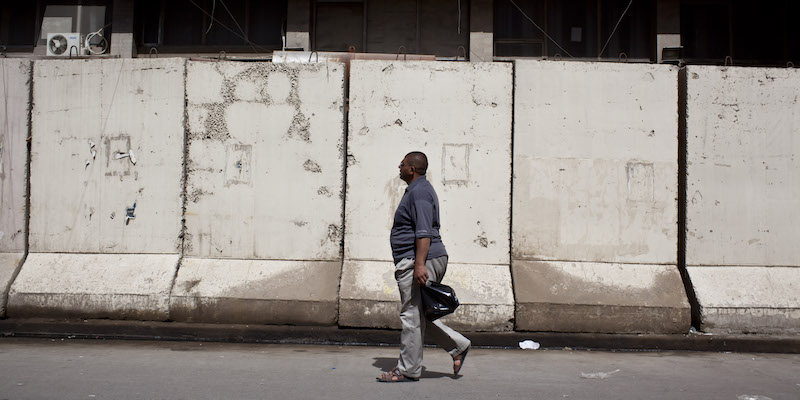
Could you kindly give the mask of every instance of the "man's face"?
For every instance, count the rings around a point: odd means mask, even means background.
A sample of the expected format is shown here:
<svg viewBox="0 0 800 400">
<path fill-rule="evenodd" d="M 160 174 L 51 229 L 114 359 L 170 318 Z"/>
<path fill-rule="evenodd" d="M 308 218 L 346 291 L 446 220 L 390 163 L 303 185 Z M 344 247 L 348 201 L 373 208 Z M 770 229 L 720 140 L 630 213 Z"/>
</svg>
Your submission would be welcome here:
<svg viewBox="0 0 800 400">
<path fill-rule="evenodd" d="M 401 179 L 407 183 L 411 181 L 413 177 L 413 167 L 410 166 L 405 157 L 401 162 L 399 166 L 399 174 Z"/>
</svg>

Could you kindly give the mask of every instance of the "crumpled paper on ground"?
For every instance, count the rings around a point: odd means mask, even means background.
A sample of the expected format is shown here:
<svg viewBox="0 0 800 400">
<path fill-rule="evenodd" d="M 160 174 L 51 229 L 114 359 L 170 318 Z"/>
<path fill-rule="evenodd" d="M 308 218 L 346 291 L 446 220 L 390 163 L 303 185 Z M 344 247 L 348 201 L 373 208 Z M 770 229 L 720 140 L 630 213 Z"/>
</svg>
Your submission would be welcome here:
<svg viewBox="0 0 800 400">
<path fill-rule="evenodd" d="M 586 373 L 581 372 L 581 378 L 588 379 L 605 379 L 609 377 L 613 374 L 620 371 L 620 369 L 616 369 L 616 370 L 608 372 L 604 372 Z"/>
<path fill-rule="evenodd" d="M 530 340 L 527 340 L 519 342 L 519 347 L 522 349 L 527 349 L 536 350 L 540 348 L 540 344 L 537 342 Z"/>
</svg>

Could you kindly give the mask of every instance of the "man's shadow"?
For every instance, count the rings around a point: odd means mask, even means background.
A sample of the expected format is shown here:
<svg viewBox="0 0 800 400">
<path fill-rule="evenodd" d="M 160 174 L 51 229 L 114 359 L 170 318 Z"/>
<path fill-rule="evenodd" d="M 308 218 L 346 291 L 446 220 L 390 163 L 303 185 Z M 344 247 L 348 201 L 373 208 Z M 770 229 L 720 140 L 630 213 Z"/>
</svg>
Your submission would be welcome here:
<svg viewBox="0 0 800 400">
<path fill-rule="evenodd" d="M 374 360 L 373 366 L 379 369 L 383 372 L 388 372 L 392 370 L 397 364 L 397 359 L 395 358 L 376 357 Z M 441 378 L 448 377 L 454 379 L 459 379 L 461 375 L 454 377 L 452 373 L 446 373 L 434 371 L 428 371 L 423 365 L 422 370 L 421 378 Z"/>
</svg>

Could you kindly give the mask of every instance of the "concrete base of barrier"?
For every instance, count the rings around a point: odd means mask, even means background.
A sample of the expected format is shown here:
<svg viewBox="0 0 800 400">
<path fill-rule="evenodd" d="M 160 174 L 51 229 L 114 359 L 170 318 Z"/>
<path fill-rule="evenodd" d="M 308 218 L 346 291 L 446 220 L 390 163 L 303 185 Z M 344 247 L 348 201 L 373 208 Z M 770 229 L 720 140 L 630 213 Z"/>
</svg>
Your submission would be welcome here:
<svg viewBox="0 0 800 400">
<path fill-rule="evenodd" d="M 727 266 L 691 266 L 687 268 L 701 309 L 701 330 L 716 333 L 743 333 L 796 334 L 800 333 L 800 267 Z"/>
<path fill-rule="evenodd" d="M 337 302 L 341 261 L 299 261 L 184 258 L 177 277 L 171 298 L 170 317 L 174 321 L 252 324 L 333 325 L 337 323 Z"/>
<path fill-rule="evenodd" d="M 149 320 L 167 320 L 170 290 L 180 255 L 88 254 L 30 253 L 9 293 L 7 313 L 9 317 L 101 318 Z"/>
<path fill-rule="evenodd" d="M 443 322 L 455 329 L 466 331 L 509 331 L 513 329 L 513 320 L 514 302 L 509 267 L 501 265 L 488 265 L 456 264 L 450 263 L 442 283 L 453 286 L 462 305 L 453 314 L 443 318 Z M 388 261 L 345 261 L 343 268 L 340 295 L 340 326 L 400 329 L 399 312 L 400 300 L 392 263 Z"/>
<path fill-rule="evenodd" d="M 6 305 L 8 297 L 8 293 L 14 273 L 20 262 L 24 256 L 24 253 L 0 253 L 0 318 L 5 317 L 6 311 Z"/>
<path fill-rule="evenodd" d="M 602 263 L 535 261 L 515 261 L 511 262 L 517 303 L 516 318 L 516 329 L 523 331 L 591 332 L 604 333 L 686 333 L 690 328 L 690 308 L 679 272 L 675 266 Z"/>
</svg>

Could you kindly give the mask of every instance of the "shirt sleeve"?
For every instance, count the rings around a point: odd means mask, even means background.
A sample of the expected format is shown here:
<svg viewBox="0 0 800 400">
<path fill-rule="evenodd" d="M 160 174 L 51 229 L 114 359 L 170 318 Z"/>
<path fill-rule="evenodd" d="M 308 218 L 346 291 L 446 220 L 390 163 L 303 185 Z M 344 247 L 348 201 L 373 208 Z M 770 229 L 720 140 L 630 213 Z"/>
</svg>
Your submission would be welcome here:
<svg viewBox="0 0 800 400">
<path fill-rule="evenodd" d="M 414 218 L 415 232 L 415 238 L 430 238 L 434 236 L 433 223 L 434 208 L 432 202 L 426 199 L 417 199 L 412 204 L 412 217 Z"/>
</svg>

